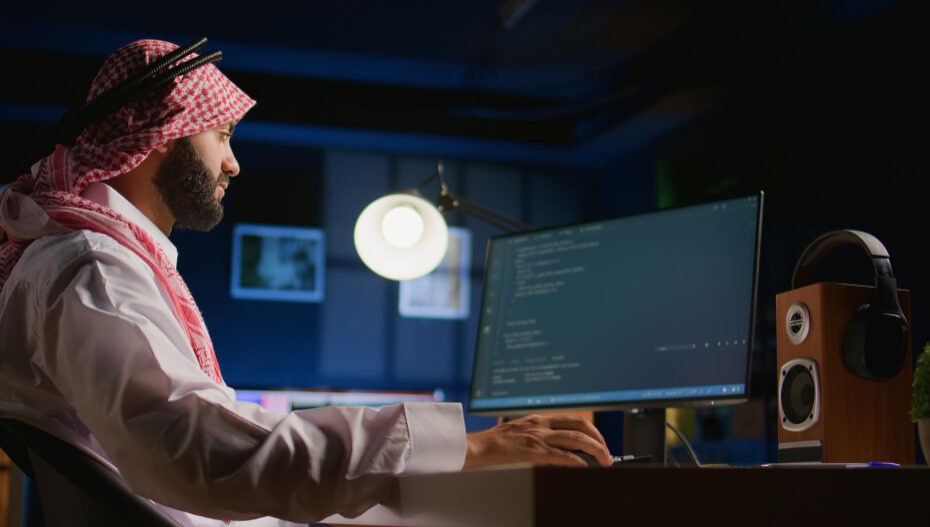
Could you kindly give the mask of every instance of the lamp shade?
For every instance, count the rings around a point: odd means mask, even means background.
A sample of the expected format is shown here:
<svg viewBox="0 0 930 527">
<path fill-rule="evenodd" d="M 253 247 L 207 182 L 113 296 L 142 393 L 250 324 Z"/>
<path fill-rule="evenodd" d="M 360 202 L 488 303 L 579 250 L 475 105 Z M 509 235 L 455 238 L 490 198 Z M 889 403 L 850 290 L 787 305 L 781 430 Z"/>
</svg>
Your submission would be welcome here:
<svg viewBox="0 0 930 527">
<path fill-rule="evenodd" d="M 445 255 L 448 244 L 448 230 L 444 219 L 436 206 L 418 195 L 407 193 L 396 193 L 379 198 L 366 207 L 359 216 L 355 226 L 354 239 L 357 252 L 366 266 L 379 275 L 392 280 L 410 280 L 427 274 L 437 267 Z"/>
</svg>

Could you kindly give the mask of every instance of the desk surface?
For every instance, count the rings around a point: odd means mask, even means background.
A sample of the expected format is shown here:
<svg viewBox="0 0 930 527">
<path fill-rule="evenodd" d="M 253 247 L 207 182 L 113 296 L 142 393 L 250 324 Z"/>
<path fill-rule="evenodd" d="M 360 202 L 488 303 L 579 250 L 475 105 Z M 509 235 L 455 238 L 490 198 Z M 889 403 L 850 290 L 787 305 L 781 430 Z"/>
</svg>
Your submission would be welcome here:
<svg viewBox="0 0 930 527">
<path fill-rule="evenodd" d="M 492 469 L 398 477 L 399 505 L 375 507 L 358 518 L 349 520 L 336 516 L 323 521 L 331 525 L 383 525 L 433 527 L 457 526 L 545 527 L 587 525 L 619 525 L 628 521 L 690 525 L 697 517 L 728 524 L 779 525 L 898 524 L 916 518 L 926 518 L 927 497 L 930 490 L 930 467 L 877 468 L 793 467 L 662 468 L 658 467 L 592 468 L 513 466 Z"/>
</svg>

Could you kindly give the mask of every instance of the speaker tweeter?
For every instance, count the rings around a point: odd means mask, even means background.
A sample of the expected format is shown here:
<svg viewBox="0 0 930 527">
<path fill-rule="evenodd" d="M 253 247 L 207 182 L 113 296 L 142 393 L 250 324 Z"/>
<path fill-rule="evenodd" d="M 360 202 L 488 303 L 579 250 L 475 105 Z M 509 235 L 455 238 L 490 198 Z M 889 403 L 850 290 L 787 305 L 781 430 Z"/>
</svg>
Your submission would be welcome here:
<svg viewBox="0 0 930 527">
<path fill-rule="evenodd" d="M 810 313 L 806 305 L 802 302 L 795 302 L 788 309 L 785 322 L 787 334 L 790 341 L 794 344 L 801 344 L 807 337 L 810 330 Z"/>
</svg>

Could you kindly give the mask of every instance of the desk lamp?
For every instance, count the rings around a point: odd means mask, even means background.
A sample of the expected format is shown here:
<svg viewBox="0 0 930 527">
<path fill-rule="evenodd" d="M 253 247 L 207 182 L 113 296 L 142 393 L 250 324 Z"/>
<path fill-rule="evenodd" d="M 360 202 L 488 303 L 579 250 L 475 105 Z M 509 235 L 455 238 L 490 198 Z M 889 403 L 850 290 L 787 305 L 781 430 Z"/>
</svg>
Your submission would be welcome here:
<svg viewBox="0 0 930 527">
<path fill-rule="evenodd" d="M 484 208 L 451 193 L 443 180 L 443 164 L 440 160 L 434 174 L 413 188 L 383 196 L 370 204 L 362 211 L 355 225 L 354 238 L 356 249 L 363 262 L 376 274 L 392 280 L 409 280 L 428 274 L 440 264 L 446 252 L 448 244 L 448 228 L 443 215 L 451 210 L 458 209 L 507 232 L 531 229 L 527 225 Z M 436 180 L 440 183 L 435 203 L 424 198 L 421 189 Z"/>
</svg>

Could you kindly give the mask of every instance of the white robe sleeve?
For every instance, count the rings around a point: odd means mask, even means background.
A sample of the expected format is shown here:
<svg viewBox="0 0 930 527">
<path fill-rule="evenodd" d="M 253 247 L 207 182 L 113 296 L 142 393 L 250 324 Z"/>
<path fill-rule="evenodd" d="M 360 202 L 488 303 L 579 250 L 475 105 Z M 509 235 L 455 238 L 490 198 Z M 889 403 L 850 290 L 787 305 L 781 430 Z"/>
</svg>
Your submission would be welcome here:
<svg viewBox="0 0 930 527">
<path fill-rule="evenodd" d="M 236 401 L 232 389 L 215 384 L 201 371 L 182 328 L 171 313 L 150 270 L 138 257 L 107 238 L 87 234 L 89 247 L 69 263 L 59 264 L 57 277 L 46 277 L 31 295 L 36 314 L 32 364 L 48 377 L 135 491 L 165 505 L 201 515 L 229 519 L 246 519 L 269 515 L 297 522 L 313 522 L 337 513 L 353 517 L 381 500 L 393 477 L 402 472 L 460 470 L 465 458 L 465 434 L 461 406 L 453 403 L 406 403 L 376 409 L 338 406 L 294 411 L 288 414 L 271 413 L 252 403 Z"/>
</svg>

